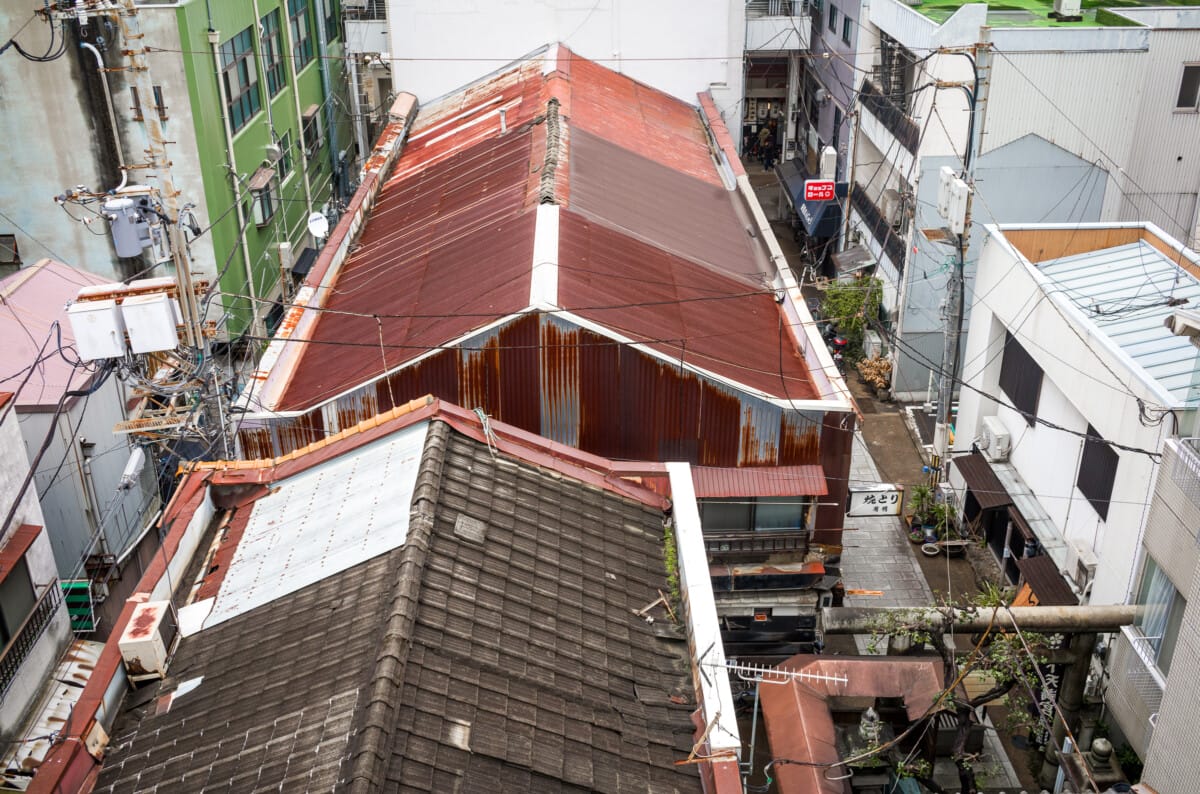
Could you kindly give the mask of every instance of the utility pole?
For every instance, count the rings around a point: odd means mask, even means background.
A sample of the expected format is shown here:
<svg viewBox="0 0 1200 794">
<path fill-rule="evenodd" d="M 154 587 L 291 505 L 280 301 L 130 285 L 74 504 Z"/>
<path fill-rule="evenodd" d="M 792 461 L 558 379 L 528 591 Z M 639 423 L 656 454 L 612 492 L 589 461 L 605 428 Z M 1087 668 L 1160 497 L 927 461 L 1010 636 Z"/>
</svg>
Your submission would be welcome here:
<svg viewBox="0 0 1200 794">
<path fill-rule="evenodd" d="M 146 162 L 126 166 L 126 170 L 143 170 L 153 175 L 158 185 L 149 187 L 127 186 L 116 192 L 118 199 L 141 195 L 145 208 L 142 212 L 143 222 L 151 213 L 155 219 L 150 226 L 159 225 L 174 269 L 175 286 L 183 346 L 195 352 L 197 372 L 193 373 L 191 388 L 197 394 L 205 415 L 206 436 L 216 430 L 228 456 L 229 450 L 223 411 L 218 403 L 221 398 L 219 378 L 205 376 L 198 368 L 212 366 L 209 335 L 206 331 L 196 294 L 198 286 L 193 277 L 190 257 L 182 227 L 191 205 L 181 207 L 171 168 L 173 164 L 166 148 L 169 144 L 155 100 L 154 82 L 150 72 L 138 8 L 133 0 L 93 0 L 73 7 L 58 7 L 46 13 L 54 19 L 72 20 L 86 26 L 91 18 L 111 19 L 120 30 L 121 52 L 129 60 L 126 66 L 118 68 L 101 68 L 104 72 L 123 71 L 144 105 L 141 121 L 147 137 Z M 161 429 L 182 423 L 166 416 L 119 423 L 114 432 L 138 432 Z M 95 201 L 109 199 L 111 195 L 70 193 L 59 200 Z M 154 383 L 143 384 L 153 394 Z M 180 393 L 177 387 L 170 394 Z M 185 357 L 175 357 L 182 363 Z"/>
<path fill-rule="evenodd" d="M 970 131 L 962 178 L 951 180 L 948 185 L 944 175 L 939 196 L 939 212 L 945 204 L 945 192 L 952 205 L 956 187 L 965 181 L 965 209 L 961 219 L 961 229 L 957 228 L 953 207 L 949 218 L 952 231 L 957 231 L 957 261 L 953 263 L 947 284 L 946 325 L 943 354 L 939 376 L 937 421 L 934 440 L 934 458 L 931 464 L 931 484 L 936 485 L 940 480 L 948 452 L 954 387 L 960 376 L 960 347 L 964 309 L 964 273 L 970 237 L 974 188 L 974 176 L 982 142 L 990 82 L 991 60 L 990 27 L 980 27 L 980 42 L 971 48 L 974 77 L 971 105 Z"/>
</svg>

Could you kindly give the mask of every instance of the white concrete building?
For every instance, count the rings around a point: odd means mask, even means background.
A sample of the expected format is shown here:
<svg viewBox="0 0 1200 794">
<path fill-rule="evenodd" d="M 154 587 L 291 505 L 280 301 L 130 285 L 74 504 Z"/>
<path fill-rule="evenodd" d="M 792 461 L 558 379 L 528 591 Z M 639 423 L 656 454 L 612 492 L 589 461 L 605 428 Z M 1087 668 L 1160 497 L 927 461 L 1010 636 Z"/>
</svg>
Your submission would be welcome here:
<svg viewBox="0 0 1200 794">
<path fill-rule="evenodd" d="M 17 509 L 7 529 L 0 529 L 0 677 L 0 741 L 9 742 L 38 696 L 41 684 L 71 638 L 70 622 L 59 585 L 56 564 L 35 488 L 20 489 L 29 471 L 25 456 L 12 393 L 0 393 L 0 508 L 5 516 L 16 502 Z"/>
<path fill-rule="evenodd" d="M 65 308 L 81 287 L 105 283 L 105 279 L 51 260 L 43 260 L 0 281 L 0 298 L 7 309 L 0 317 L 0 366 L 5 374 L 20 373 L 4 381 L 3 388 L 16 392 L 13 411 L 24 443 L 23 460 L 31 465 L 37 458 L 35 478 L 30 490 L 40 499 L 40 509 L 61 579 L 81 579 L 91 574 L 105 582 L 128 559 L 154 517 L 160 502 L 153 464 L 146 463 L 131 488 L 121 488 L 122 476 L 135 446 L 128 435 L 114 435 L 114 426 L 130 417 L 127 407 L 131 394 L 117 377 L 72 364 L 74 342 Z M 33 366 L 26 383 L 24 375 Z"/>
<path fill-rule="evenodd" d="M 424 104 L 476 79 L 490 65 L 497 69 L 547 44 L 560 42 L 579 54 L 693 104 L 699 92 L 710 91 L 737 143 L 763 120 L 776 117 L 787 131 L 786 140 L 794 141 L 801 68 L 800 54 L 808 50 L 810 34 L 809 5 L 801 0 L 664 0 L 650 4 L 625 0 L 520 0 L 498 4 L 448 4 L 423 0 L 354 0 L 343 4 L 348 52 L 358 55 L 351 70 L 358 73 L 360 110 L 386 112 L 389 91 L 408 91 Z M 360 149 L 368 152 L 378 126 L 365 123 L 360 133 Z"/>
<path fill-rule="evenodd" d="M 1120 604 L 1135 598 L 1139 553 L 1159 455 L 1168 436 L 1193 434 L 1200 397 L 1195 378 L 1198 351 L 1188 340 L 1173 335 L 1163 324 L 1176 305 L 1200 303 L 1200 257 L 1151 224 L 988 226 L 977 273 L 953 458 L 982 450 L 999 485 L 987 485 L 966 457 L 951 466 L 951 483 L 967 489 L 965 512 L 969 520 L 981 515 L 981 529 L 994 549 L 1006 558 L 1038 553 L 1048 554 L 1080 595 L 1094 604 Z M 1013 506 L 999 518 L 972 508 L 972 497 L 999 507 L 1006 501 Z"/>
<path fill-rule="evenodd" d="M 1137 623 L 1126 628 L 1112 640 L 1108 664 L 1110 679 L 1105 698 L 1114 722 L 1129 745 L 1146 761 L 1142 779 L 1159 792 L 1191 792 L 1200 773 L 1200 747 L 1194 727 L 1196 711 L 1200 706 L 1200 575 L 1200 440 L 1193 438 L 1171 438 L 1164 447 L 1143 537 L 1135 598 L 1141 609 Z"/>
<path fill-rule="evenodd" d="M 978 68 L 986 86 L 979 94 L 973 240 L 965 261 L 968 305 L 982 224 L 1148 220 L 1186 244 L 1193 244 L 1199 223 L 1196 198 L 1200 187 L 1200 159 L 1192 156 L 1193 142 L 1200 139 L 1200 65 L 1192 63 L 1200 45 L 1200 8 L 1087 10 L 1081 23 L 1057 24 L 1030 11 L 993 10 L 984 4 L 965 4 L 957 9 L 911 6 L 899 0 L 873 0 L 864 14 L 858 49 L 876 53 L 871 75 L 860 77 L 860 114 L 851 200 L 851 234 L 878 260 L 889 324 L 898 337 L 893 388 L 899 399 L 924 400 L 931 370 L 941 363 L 945 319 L 940 310 L 947 272 L 954 264 L 956 249 L 921 232 L 946 226 L 936 211 L 937 175 L 942 166 L 965 172 L 971 114 L 966 90 L 974 81 L 971 47 L 990 41 L 990 50 L 978 56 Z"/>
</svg>

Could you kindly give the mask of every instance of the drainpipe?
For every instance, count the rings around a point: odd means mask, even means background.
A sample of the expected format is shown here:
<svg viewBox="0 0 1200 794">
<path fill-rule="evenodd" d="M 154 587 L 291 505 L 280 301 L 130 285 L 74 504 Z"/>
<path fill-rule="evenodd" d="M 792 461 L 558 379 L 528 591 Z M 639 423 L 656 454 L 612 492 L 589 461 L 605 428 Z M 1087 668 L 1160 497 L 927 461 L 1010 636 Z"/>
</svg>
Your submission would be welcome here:
<svg viewBox="0 0 1200 794">
<path fill-rule="evenodd" d="M 121 173 L 121 182 L 113 192 L 119 191 L 126 186 L 128 175 L 127 167 L 124 159 L 122 142 L 114 111 L 109 83 L 107 77 L 107 71 L 101 54 L 95 46 L 88 42 L 81 42 L 80 47 L 92 53 L 96 60 L 99 74 L 102 82 L 107 109 L 109 122 L 114 140 Z"/>
<path fill-rule="evenodd" d="M 320 15 L 316 21 L 318 45 L 319 45 L 318 66 L 321 75 L 323 106 L 328 104 L 332 95 L 329 68 L 323 55 L 327 50 L 327 43 L 325 25 L 326 7 L 332 0 L 320 0 L 315 5 Z M 336 133 L 336 126 L 332 112 L 325 112 L 332 178 L 337 182 L 336 194 L 339 199 L 343 199 L 341 165 L 339 158 L 339 148 Z M 331 185 L 331 195 L 335 192 Z"/>
<path fill-rule="evenodd" d="M 284 58 L 288 66 L 292 96 L 297 122 L 301 126 L 297 129 L 301 151 L 307 151 L 304 145 L 303 112 L 300 102 L 296 65 L 294 55 L 294 45 L 290 22 L 290 18 L 285 18 L 282 27 L 288 55 Z M 303 161 L 304 167 L 300 169 L 304 187 L 305 199 L 307 213 L 311 215 L 314 209 L 307 154 L 305 154 Z"/>
<path fill-rule="evenodd" d="M 256 336 L 264 336 L 260 315 L 260 308 L 253 273 L 246 232 L 247 226 L 238 177 L 231 124 L 227 113 L 222 109 L 221 114 L 225 136 L 226 152 L 226 166 L 229 171 L 235 201 L 236 217 L 239 227 L 240 245 L 248 293 L 251 301 L 251 335 Z M 210 28 L 208 32 L 208 39 L 213 57 L 214 71 L 219 95 L 221 92 L 221 67 L 219 47 L 220 35 L 218 30 Z"/>
<path fill-rule="evenodd" d="M 351 107 L 358 151 L 359 171 L 365 164 L 365 160 L 370 150 L 367 145 L 365 120 L 363 116 L 360 101 L 360 91 L 357 55 L 351 54 L 347 58 L 347 62 L 350 73 L 349 85 L 351 86 Z M 503 108 L 501 118 L 503 123 Z"/>
</svg>

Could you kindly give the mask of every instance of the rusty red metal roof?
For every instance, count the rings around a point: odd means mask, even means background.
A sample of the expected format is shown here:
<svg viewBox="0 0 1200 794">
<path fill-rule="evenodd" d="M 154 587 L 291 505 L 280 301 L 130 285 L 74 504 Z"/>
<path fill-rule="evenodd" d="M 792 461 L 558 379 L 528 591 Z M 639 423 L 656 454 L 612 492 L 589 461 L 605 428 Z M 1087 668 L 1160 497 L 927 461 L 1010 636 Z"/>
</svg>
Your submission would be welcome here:
<svg viewBox="0 0 1200 794">
<path fill-rule="evenodd" d="M 731 387 L 779 399 L 809 400 L 820 397 L 770 289 L 775 267 L 746 229 L 752 224 L 739 194 L 725 191 L 705 123 L 697 108 L 580 57 L 560 45 L 503 70 L 420 110 L 350 256 L 325 282 L 326 268 L 317 268 L 306 287 L 319 291 L 319 320 L 298 339 L 304 352 L 276 374 L 265 407 L 286 412 L 310 408 L 440 349 L 456 346 L 463 336 L 531 308 L 548 302 L 677 361 L 715 375 Z M 548 252 L 557 258 L 549 289 L 539 291 L 532 273 Z M 528 379 L 530 404 L 538 401 L 538 379 Z M 547 203 L 553 211 L 553 228 L 539 216 Z"/>
<path fill-rule="evenodd" d="M 800 496 L 823 496 L 829 494 L 822 465 L 812 465 L 760 467 L 711 467 L 699 466 L 691 467 L 696 496 L 700 498 L 713 498 L 743 496 L 777 497 Z"/>
<path fill-rule="evenodd" d="M 915 720 L 931 708 L 942 690 L 942 661 L 936 658 L 862 657 L 797 655 L 778 665 L 779 669 L 809 674 L 804 678 L 761 688 L 761 702 L 772 758 L 800 759 L 817 764 L 835 765 L 841 759 L 837 747 L 837 734 L 828 701 L 832 697 L 902 698 L 909 718 Z M 774 768 L 777 790 L 782 794 L 844 794 L 841 780 L 830 780 L 846 773 L 841 767 L 832 777 L 824 774 L 831 768 L 796 764 L 776 764 Z"/>
<path fill-rule="evenodd" d="M 772 294 L 715 272 L 607 226 L 586 219 L 572 212 L 565 212 L 560 225 L 561 261 L 559 276 L 559 300 L 565 309 L 653 348 L 677 362 L 682 361 L 776 397 L 811 400 L 819 396 L 810 381 L 808 369 L 780 324 L 780 314 Z"/>
<path fill-rule="evenodd" d="M 355 251 L 335 284 L 283 400 L 282 409 L 304 408 L 383 373 L 385 350 L 389 368 L 398 366 L 467 332 L 527 306 L 535 217 L 525 197 L 525 179 L 529 170 L 531 138 L 529 132 L 486 141 L 422 169 L 407 169 L 405 178 L 393 178 L 384 189 Z M 382 322 L 384 352 L 378 341 Z"/>
</svg>

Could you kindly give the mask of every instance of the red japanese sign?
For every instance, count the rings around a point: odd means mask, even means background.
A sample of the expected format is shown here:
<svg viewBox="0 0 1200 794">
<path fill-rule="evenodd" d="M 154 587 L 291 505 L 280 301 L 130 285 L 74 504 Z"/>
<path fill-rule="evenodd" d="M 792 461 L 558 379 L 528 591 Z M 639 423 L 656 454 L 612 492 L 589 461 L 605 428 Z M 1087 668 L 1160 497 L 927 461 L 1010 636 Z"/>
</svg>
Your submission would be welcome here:
<svg viewBox="0 0 1200 794">
<path fill-rule="evenodd" d="M 835 193 L 836 189 L 834 180 L 806 180 L 804 186 L 804 201 L 831 201 L 836 199 Z"/>
</svg>

